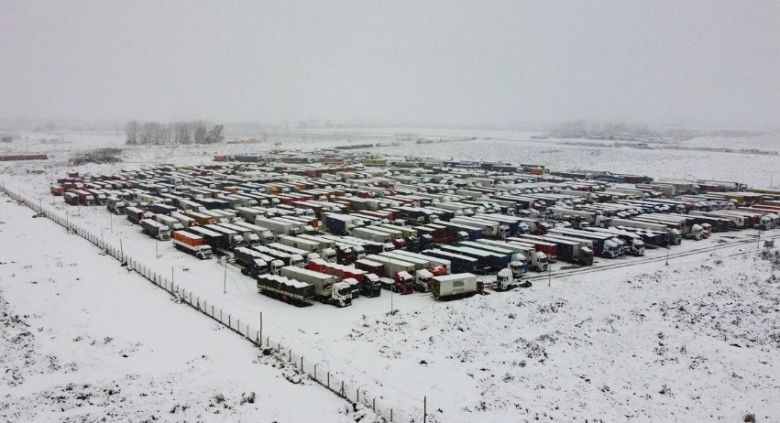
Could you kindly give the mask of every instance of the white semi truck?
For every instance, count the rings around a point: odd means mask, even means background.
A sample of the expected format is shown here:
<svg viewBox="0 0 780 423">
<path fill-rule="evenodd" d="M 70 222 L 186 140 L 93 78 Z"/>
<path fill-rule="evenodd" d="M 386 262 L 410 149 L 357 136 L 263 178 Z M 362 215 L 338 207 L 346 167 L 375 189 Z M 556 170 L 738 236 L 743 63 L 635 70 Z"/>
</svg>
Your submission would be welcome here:
<svg viewBox="0 0 780 423">
<path fill-rule="evenodd" d="M 478 281 L 476 276 L 470 273 L 453 274 L 433 277 L 430 284 L 433 297 L 439 300 L 446 300 L 460 298 L 478 293 L 481 289 L 481 285 Z"/>
<path fill-rule="evenodd" d="M 335 276 L 293 266 L 286 266 L 281 269 L 280 275 L 291 279 L 310 284 L 314 287 L 313 296 L 319 301 L 341 307 L 345 307 L 351 305 L 352 301 L 352 288 L 349 283 L 339 281 Z"/>
</svg>

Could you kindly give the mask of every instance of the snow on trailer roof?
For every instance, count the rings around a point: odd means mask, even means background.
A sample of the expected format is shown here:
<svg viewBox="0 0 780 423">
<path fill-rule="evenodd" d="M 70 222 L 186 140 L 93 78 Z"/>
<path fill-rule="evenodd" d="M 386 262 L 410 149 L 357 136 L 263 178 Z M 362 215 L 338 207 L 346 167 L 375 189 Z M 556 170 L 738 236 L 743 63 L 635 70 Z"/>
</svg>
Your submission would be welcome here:
<svg viewBox="0 0 780 423">
<path fill-rule="evenodd" d="M 459 254 L 444 250 L 438 249 L 431 249 L 423 251 L 423 253 L 429 253 L 443 255 L 443 256 L 471 262 L 477 262 L 478 260 L 477 258 L 469 256 Z"/>
<path fill-rule="evenodd" d="M 203 239 L 204 238 L 200 236 L 184 230 L 178 230 L 174 232 L 174 236 L 178 236 L 186 238 L 193 240 Z"/>
<path fill-rule="evenodd" d="M 377 266 L 382 266 L 382 263 L 377 262 L 369 259 L 363 258 L 359 259 L 354 262 L 357 263 L 359 262 L 368 266 L 376 267 Z"/>
<path fill-rule="evenodd" d="M 218 224 L 207 224 L 209 225 L 205 225 L 205 228 L 224 234 L 229 235 L 234 235 L 238 234 L 238 232 Z"/>
<path fill-rule="evenodd" d="M 282 276 L 276 275 L 264 275 L 267 279 L 273 280 L 281 284 L 289 286 L 295 288 L 305 288 L 311 285 L 307 283 Z"/>
<path fill-rule="evenodd" d="M 407 267 L 415 265 L 412 263 L 390 257 L 373 254 L 375 255 L 369 255 L 367 258 L 372 261 L 377 261 L 379 264 L 388 263 Z"/>
<path fill-rule="evenodd" d="M 451 261 L 446 259 L 427 255 L 419 253 L 416 253 L 404 250 L 394 250 L 392 251 L 399 255 L 406 256 L 417 258 L 431 262 L 444 265 L 449 268 L 451 264 Z"/>
<path fill-rule="evenodd" d="M 201 235 L 211 237 L 218 237 L 222 236 L 222 234 L 205 228 L 200 226 L 192 226 L 187 228 L 188 231 L 192 231 L 196 232 Z"/>
<path fill-rule="evenodd" d="M 437 280 L 437 281 L 444 282 L 452 280 L 458 280 L 471 277 L 476 278 L 476 275 L 469 273 L 458 273 L 454 274 L 450 274 L 446 275 L 434 276 L 433 278 Z"/>
</svg>

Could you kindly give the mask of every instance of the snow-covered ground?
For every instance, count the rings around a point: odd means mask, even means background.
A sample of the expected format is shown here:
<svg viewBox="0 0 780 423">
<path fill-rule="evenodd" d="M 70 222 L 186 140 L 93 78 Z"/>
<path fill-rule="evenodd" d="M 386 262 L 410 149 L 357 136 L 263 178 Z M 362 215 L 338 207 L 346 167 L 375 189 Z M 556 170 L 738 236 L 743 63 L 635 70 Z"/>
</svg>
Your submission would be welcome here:
<svg viewBox="0 0 780 423">
<path fill-rule="evenodd" d="M 701 252 L 673 258 L 668 268 L 662 260 L 595 272 L 554 276 L 550 289 L 540 280 L 530 289 L 438 304 L 428 295 L 394 296 L 393 303 L 399 314 L 387 315 L 391 303 L 387 292 L 377 299 L 360 298 L 347 310 L 319 304 L 301 309 L 258 295 L 251 280 L 229 266 L 227 292 L 223 293 L 223 267 L 212 261 L 201 262 L 161 243 L 158 258 L 152 241 L 122 217 L 112 217 L 103 207 L 73 209 L 57 199 L 54 207 L 117 245 L 121 239 L 126 252 L 162 274 L 175 273 L 176 281 L 187 281 L 191 290 L 246 321 L 253 321 L 262 310 L 267 333 L 313 361 L 380 397 L 380 401 L 400 409 L 418 410 L 425 395 L 434 418 L 440 421 L 502 421 L 600 419 L 607 421 L 735 420 L 754 412 L 761 421 L 779 420 L 780 410 L 771 400 L 779 395 L 776 363 L 780 362 L 777 273 L 769 261 L 755 259 L 753 233 L 745 232 L 697 242 L 687 241 L 672 253 Z M 532 134 L 511 134 L 527 141 L 498 141 L 499 134 L 489 134 L 495 139 L 380 148 L 383 152 L 544 164 L 556 168 L 599 169 L 681 177 L 681 163 L 691 163 L 695 176 L 760 182 L 777 169 L 776 160 L 763 162 L 764 157 L 721 153 L 657 152 L 610 149 L 585 149 L 554 142 L 548 145 L 530 139 Z M 211 161 L 211 154 L 257 151 L 274 147 L 269 144 L 194 146 L 178 149 L 155 147 L 126 149 L 121 164 L 81 166 L 81 172 L 112 173 L 123 167 L 137 167 L 146 163 Z M 6 164 L 2 171 L 9 186 L 48 203 L 47 186 L 52 177 L 62 176 L 82 134 L 62 135 L 68 143 L 48 162 Z M 332 137 L 322 140 L 310 136 L 284 147 L 307 149 L 346 143 Z M 89 136 L 87 149 L 105 145 L 122 146 L 115 134 Z M 87 245 L 73 261 L 85 270 L 99 252 Z M 665 251 L 648 251 L 648 258 L 661 258 Z M 426 136 L 452 135 L 452 131 L 444 130 Z M 125 325 L 134 325 L 136 320 L 127 318 Z M 736 256 L 740 249 L 751 253 Z"/>
<path fill-rule="evenodd" d="M 0 193 L 0 355 L 3 371 L 0 375 L 0 421 L 14 422 L 169 421 L 353 421 L 366 412 L 352 413 L 349 404 L 284 366 L 283 362 L 263 353 L 231 332 L 175 300 L 140 277 L 119 266 L 116 260 L 102 254 L 86 241 L 43 218 L 32 218 L 33 212 Z"/>
</svg>

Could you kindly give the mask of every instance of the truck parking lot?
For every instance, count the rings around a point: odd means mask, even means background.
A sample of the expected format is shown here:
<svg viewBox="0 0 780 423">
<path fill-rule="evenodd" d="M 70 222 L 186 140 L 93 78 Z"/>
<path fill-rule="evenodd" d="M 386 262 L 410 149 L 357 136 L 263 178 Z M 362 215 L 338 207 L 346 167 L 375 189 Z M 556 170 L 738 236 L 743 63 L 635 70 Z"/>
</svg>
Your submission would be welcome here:
<svg viewBox="0 0 780 423">
<path fill-rule="evenodd" d="M 545 298 L 545 292 L 565 292 L 572 282 L 583 278 L 592 282 L 669 263 L 673 270 L 678 262 L 716 257 L 759 245 L 759 229 L 762 239 L 777 236 L 774 229 L 766 230 L 755 217 L 726 219 L 733 225 L 701 220 L 675 219 L 668 222 L 637 218 L 644 213 L 682 214 L 694 216 L 699 212 L 741 215 L 748 209 L 760 209 L 771 226 L 775 193 L 764 193 L 760 203 L 742 204 L 738 201 L 756 197 L 754 193 L 703 191 L 668 198 L 624 183 L 559 179 L 551 172 L 531 177 L 520 170 L 506 174 L 477 169 L 471 162 L 466 170 L 453 163 L 434 170 L 421 162 L 418 173 L 396 172 L 390 159 L 382 169 L 363 166 L 359 155 L 345 162 L 355 167 L 345 171 L 321 166 L 313 154 L 311 163 L 286 167 L 283 173 L 276 172 L 283 157 L 268 156 L 269 163 L 189 166 L 158 166 L 103 175 L 69 175 L 85 183 L 113 181 L 105 193 L 105 205 L 67 205 L 58 195 L 49 198 L 54 207 L 76 224 L 100 231 L 103 237 L 154 272 L 166 275 L 235 319 L 256 326 L 262 312 L 265 332 L 286 345 L 295 345 L 295 352 L 343 375 L 352 375 L 355 385 L 367 382 L 338 354 L 377 354 L 353 343 L 334 345 L 333 339 L 345 339 L 378 316 L 413 315 L 432 307 L 462 311 L 486 300 L 503 302 L 502 298 Z M 336 298 L 315 295 L 314 284 L 275 273 L 288 266 L 334 276 L 343 284 Z M 246 193 L 233 193 L 232 186 L 186 188 L 189 182 L 199 179 L 234 184 L 221 178 L 243 177 L 249 168 L 264 169 L 263 180 Z M 149 172 L 152 177 L 168 178 L 163 172 L 182 173 L 176 189 L 155 187 L 148 176 L 135 188 L 129 182 L 134 172 Z M 146 218 L 168 225 L 172 241 L 162 241 L 145 231 L 139 222 Z M 201 259 L 175 241 L 177 232 L 189 242 L 212 252 L 212 259 Z M 426 395 L 426 382 L 412 378 L 396 381 L 416 396 Z M 281 222 L 290 231 L 284 235 L 250 222 L 259 217 Z M 616 234 L 609 240 L 617 257 L 599 254 L 598 232 Z M 223 195 L 255 196 L 256 204 L 239 197 L 234 207 L 214 208 Z M 683 236 L 683 226 L 702 225 L 701 238 Z M 366 228 L 383 233 L 378 239 L 362 237 L 353 228 Z M 389 370 L 369 375 L 376 392 Z M 170 195 L 182 198 L 161 204 L 152 201 Z M 221 191 L 203 200 L 206 190 Z M 468 293 L 453 284 L 460 279 Z M 377 278 L 360 278 L 359 270 Z M 297 188 L 275 186 L 292 182 Z M 591 217 L 579 220 L 585 209 Z"/>
<path fill-rule="evenodd" d="M 473 275 L 476 282 L 461 295 L 487 294 L 504 276 L 498 274 L 506 268 L 512 276 L 500 286 L 530 286 L 529 280 L 547 272 L 548 277 L 573 268 L 593 266 L 597 269 L 613 261 L 630 262 L 636 257 L 667 255 L 708 244 L 715 247 L 741 231 L 767 231 L 779 226 L 777 193 L 732 192 L 738 183 L 683 184 L 630 175 L 611 175 L 606 179 L 587 178 L 575 173 L 528 172 L 520 165 L 472 162 L 439 162 L 420 159 L 417 168 L 395 168 L 391 158 L 381 167 L 364 165 L 370 161 L 358 153 L 343 154 L 338 166 L 320 163 L 320 157 L 333 157 L 326 150 L 302 159 L 283 152 L 260 156 L 231 156 L 231 162 L 202 166 L 157 166 L 110 175 L 65 175 L 50 187 L 50 193 L 77 207 L 76 221 L 104 226 L 103 236 L 117 238 L 128 251 L 165 260 L 173 276 L 178 272 L 196 275 L 205 290 L 222 287 L 222 292 L 255 290 L 267 294 L 275 291 L 265 285 L 280 279 L 257 279 L 265 275 L 287 277 L 302 289 L 292 297 L 273 295 L 278 300 L 300 303 L 322 302 L 343 308 L 382 300 L 375 297 L 398 294 L 418 299 L 396 299 L 394 305 L 442 298 L 430 293 L 433 279 L 448 274 Z M 268 302 L 250 294 L 241 299 L 249 310 L 255 302 Z M 173 248 L 205 263 L 181 258 Z M 350 271 L 366 273 L 369 277 L 350 277 Z M 326 284 L 316 279 L 316 274 L 328 275 Z M 352 289 L 337 284 L 346 280 Z M 147 238 L 138 236 L 135 224 Z"/>
</svg>

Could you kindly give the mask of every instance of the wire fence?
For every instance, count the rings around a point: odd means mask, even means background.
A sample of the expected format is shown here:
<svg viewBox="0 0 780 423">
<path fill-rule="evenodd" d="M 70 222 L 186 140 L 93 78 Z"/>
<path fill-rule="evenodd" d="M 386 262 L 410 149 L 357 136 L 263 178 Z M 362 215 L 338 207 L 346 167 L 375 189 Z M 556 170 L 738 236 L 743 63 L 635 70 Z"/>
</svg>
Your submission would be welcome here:
<svg viewBox="0 0 780 423">
<path fill-rule="evenodd" d="M 355 407 L 359 404 L 373 411 L 381 421 L 392 422 L 429 422 L 437 419 L 427 412 L 427 397 L 419 399 L 420 408 L 412 406 L 402 409 L 387 405 L 392 402 L 387 396 L 373 394 L 363 387 L 331 369 L 325 362 L 307 359 L 304 355 L 295 353 L 293 349 L 263 333 L 262 322 L 260 318 L 252 324 L 234 316 L 206 298 L 198 295 L 173 279 L 173 275 L 165 276 L 156 272 L 149 266 L 126 253 L 121 244 L 118 248 L 99 234 L 93 233 L 85 227 L 60 214 L 54 209 L 40 201 L 36 202 L 26 198 L 19 193 L 11 190 L 5 185 L 0 185 L 3 192 L 13 199 L 63 227 L 69 232 L 84 238 L 107 254 L 119 261 L 120 265 L 134 271 L 179 300 L 231 330 L 261 349 L 264 355 L 273 355 L 287 365 L 292 367 L 297 374 L 305 376 L 329 390 Z M 406 403 L 415 402 L 410 398 Z"/>
</svg>

